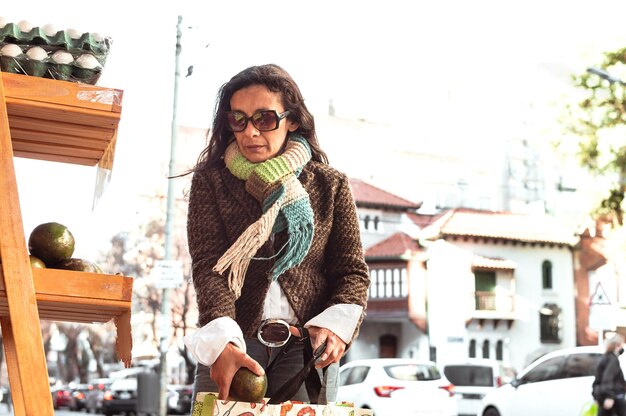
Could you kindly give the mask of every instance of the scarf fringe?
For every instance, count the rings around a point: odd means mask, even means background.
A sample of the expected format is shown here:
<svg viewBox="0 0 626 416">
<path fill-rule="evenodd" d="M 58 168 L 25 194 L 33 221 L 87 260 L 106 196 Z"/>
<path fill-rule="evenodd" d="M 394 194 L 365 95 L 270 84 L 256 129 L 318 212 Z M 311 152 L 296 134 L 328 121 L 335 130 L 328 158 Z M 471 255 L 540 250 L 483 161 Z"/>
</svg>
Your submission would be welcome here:
<svg viewBox="0 0 626 416">
<path fill-rule="evenodd" d="M 250 263 L 254 255 L 269 237 L 277 215 L 281 207 L 279 198 L 270 208 L 267 212 L 262 215 L 259 220 L 249 226 L 229 249 L 223 254 L 214 267 L 213 270 L 221 274 L 230 267 L 230 270 L 228 275 L 229 287 L 238 298 L 241 295 L 244 279 Z"/>
<path fill-rule="evenodd" d="M 274 281 L 285 271 L 301 262 L 307 254 L 312 242 L 314 232 L 314 228 L 312 224 L 307 224 L 307 225 L 296 230 L 292 230 L 289 234 L 289 238 L 285 248 L 285 252 L 283 255 L 275 264 L 272 271 L 272 278 Z"/>
</svg>

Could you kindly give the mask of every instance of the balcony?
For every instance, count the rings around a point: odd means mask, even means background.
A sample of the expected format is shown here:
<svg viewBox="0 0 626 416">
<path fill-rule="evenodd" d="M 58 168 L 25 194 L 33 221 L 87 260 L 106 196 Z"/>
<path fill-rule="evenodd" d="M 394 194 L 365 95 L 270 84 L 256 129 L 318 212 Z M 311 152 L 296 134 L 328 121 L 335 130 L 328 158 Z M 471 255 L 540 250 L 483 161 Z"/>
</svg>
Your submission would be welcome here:
<svg viewBox="0 0 626 416">
<path fill-rule="evenodd" d="M 402 266 L 390 264 L 378 269 L 372 268 L 370 272 L 371 283 L 368 295 L 368 310 L 367 315 L 370 320 L 398 320 L 405 319 L 409 316 L 408 293 L 408 284 L 406 268 Z"/>
<path fill-rule="evenodd" d="M 509 292 L 503 290 L 491 292 L 479 291 L 473 292 L 470 302 L 471 306 L 470 311 L 470 319 L 481 320 L 489 319 L 492 320 L 515 320 L 515 295 Z"/>
</svg>

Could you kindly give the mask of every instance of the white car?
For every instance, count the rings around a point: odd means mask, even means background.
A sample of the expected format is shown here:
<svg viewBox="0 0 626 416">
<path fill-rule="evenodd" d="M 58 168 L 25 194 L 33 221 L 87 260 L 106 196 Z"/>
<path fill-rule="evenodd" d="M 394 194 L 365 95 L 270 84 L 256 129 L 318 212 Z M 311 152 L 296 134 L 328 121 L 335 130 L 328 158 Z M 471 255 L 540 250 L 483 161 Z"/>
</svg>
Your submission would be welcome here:
<svg viewBox="0 0 626 416">
<path fill-rule="evenodd" d="M 597 346 L 589 346 L 560 349 L 549 353 L 541 357 L 521 371 L 517 377 L 508 384 L 494 390 L 486 395 L 483 400 L 480 416 L 517 416 L 540 415 L 557 415 L 578 416 L 589 403 L 593 401 L 591 393 L 596 367 L 604 352 L 604 348 Z M 620 361 L 624 369 L 624 361 L 620 356 Z"/>
<path fill-rule="evenodd" d="M 467 358 L 463 360 L 448 362 L 441 367 L 445 377 L 455 386 L 455 391 L 458 402 L 458 416 L 477 416 L 481 410 L 482 400 L 485 395 L 494 389 L 512 381 L 516 377 L 516 372 L 512 366 L 495 359 L 477 358 Z"/>
<path fill-rule="evenodd" d="M 353 402 L 356 407 L 372 409 L 375 416 L 409 416 L 414 415 L 427 416 L 457 416 L 457 403 L 454 394 L 454 387 L 442 374 L 434 362 L 399 358 L 381 358 L 377 359 L 356 360 L 343 365 L 340 369 L 337 401 L 344 401 Z"/>
</svg>

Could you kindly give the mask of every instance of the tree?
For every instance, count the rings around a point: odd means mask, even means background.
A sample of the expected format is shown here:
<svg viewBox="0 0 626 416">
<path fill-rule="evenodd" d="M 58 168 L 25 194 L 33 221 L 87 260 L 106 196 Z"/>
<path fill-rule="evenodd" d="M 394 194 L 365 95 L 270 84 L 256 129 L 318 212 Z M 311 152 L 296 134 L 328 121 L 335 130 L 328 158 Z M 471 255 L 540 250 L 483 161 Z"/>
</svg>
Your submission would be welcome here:
<svg viewBox="0 0 626 416">
<path fill-rule="evenodd" d="M 151 342 L 154 349 L 158 350 L 159 335 L 158 320 L 162 299 L 162 290 L 156 287 L 155 283 L 150 275 L 156 261 L 164 259 L 164 221 L 160 218 L 154 218 L 143 224 L 139 224 L 136 229 L 129 232 L 119 233 L 112 238 L 109 252 L 105 253 L 101 262 L 103 269 L 109 273 L 121 273 L 135 278 L 133 289 L 133 314 L 142 312 L 147 317 L 150 327 L 149 332 L 150 337 L 146 336 L 145 342 Z M 190 263 L 185 234 L 179 226 L 173 245 L 172 258 L 181 261 L 183 265 L 184 281 L 182 287 L 170 290 L 171 321 L 171 344 L 176 346 L 186 365 L 186 382 L 192 382 L 195 370 L 195 362 L 181 341 L 183 336 L 187 334 L 187 329 L 195 324 L 194 306 L 195 302 L 195 294 L 190 279 Z M 178 217 L 185 218 L 184 212 Z"/>
<path fill-rule="evenodd" d="M 576 106 L 569 106 L 569 128 L 578 138 L 578 155 L 580 164 L 594 174 L 607 180 L 606 190 L 594 214 L 618 226 L 623 225 L 624 219 L 626 181 L 626 83 L 614 75 L 626 76 L 626 47 L 614 52 L 607 52 L 603 62 L 597 67 L 601 70 L 592 70 L 574 77 L 574 83 L 583 96 Z"/>
</svg>

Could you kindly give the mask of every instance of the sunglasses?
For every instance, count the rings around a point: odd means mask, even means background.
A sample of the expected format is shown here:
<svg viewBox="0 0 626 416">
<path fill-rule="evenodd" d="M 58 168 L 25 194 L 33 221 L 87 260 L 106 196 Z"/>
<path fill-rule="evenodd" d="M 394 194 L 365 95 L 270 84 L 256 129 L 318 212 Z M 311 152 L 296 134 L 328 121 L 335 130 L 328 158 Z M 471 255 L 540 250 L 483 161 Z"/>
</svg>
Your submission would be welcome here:
<svg viewBox="0 0 626 416">
<path fill-rule="evenodd" d="M 264 110 L 255 112 L 252 116 L 248 117 L 242 112 L 238 111 L 232 111 L 226 112 L 226 120 L 228 129 L 233 132 L 240 132 L 245 130 L 248 124 L 248 121 L 251 121 L 254 127 L 258 130 L 262 132 L 272 131 L 278 129 L 281 120 L 291 113 L 289 110 L 279 114 L 276 110 Z"/>
<path fill-rule="evenodd" d="M 286 321 L 278 319 L 268 319 L 261 323 L 257 332 L 257 339 L 263 344 L 269 347 L 280 347 L 286 344 L 291 337 L 290 326 Z"/>
</svg>

